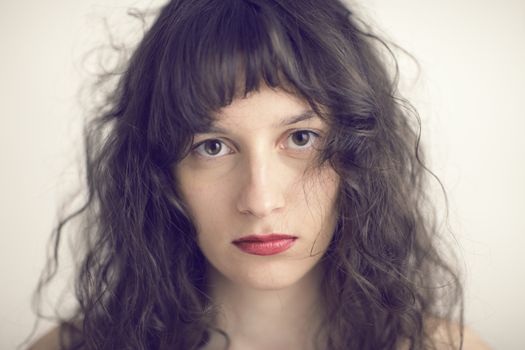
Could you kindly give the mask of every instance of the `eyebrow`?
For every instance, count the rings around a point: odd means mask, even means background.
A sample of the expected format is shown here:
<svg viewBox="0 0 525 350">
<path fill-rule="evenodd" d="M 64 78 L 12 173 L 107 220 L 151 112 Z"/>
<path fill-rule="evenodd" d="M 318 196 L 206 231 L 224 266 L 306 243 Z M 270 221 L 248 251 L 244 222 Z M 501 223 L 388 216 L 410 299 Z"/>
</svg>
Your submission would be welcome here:
<svg viewBox="0 0 525 350">
<path fill-rule="evenodd" d="M 292 125 L 300 122 L 306 120 L 311 119 L 315 117 L 318 117 L 316 113 L 312 110 L 308 110 L 298 115 L 292 116 L 281 121 L 271 126 L 274 128 L 277 128 Z M 211 125 L 198 133 L 204 134 L 205 133 L 225 133 L 223 134 L 229 133 L 227 129 L 215 125 Z"/>
</svg>

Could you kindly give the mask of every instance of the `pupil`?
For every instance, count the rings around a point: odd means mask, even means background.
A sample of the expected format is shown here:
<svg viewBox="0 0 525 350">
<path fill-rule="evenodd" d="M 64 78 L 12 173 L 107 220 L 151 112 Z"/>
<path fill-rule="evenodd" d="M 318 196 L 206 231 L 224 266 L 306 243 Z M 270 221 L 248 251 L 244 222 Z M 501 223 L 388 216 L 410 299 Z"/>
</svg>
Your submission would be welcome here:
<svg viewBox="0 0 525 350">
<path fill-rule="evenodd" d="M 221 150 L 221 143 L 216 140 L 212 140 L 214 141 L 210 141 L 205 144 L 205 150 L 208 154 L 213 155 L 214 155 L 218 154 Z"/>
<path fill-rule="evenodd" d="M 299 132 L 294 134 L 293 136 L 294 142 L 295 143 L 300 146 L 303 146 L 307 144 L 309 140 L 309 136 L 310 136 L 308 132 L 306 132 L 302 131 L 304 132 Z"/>
</svg>

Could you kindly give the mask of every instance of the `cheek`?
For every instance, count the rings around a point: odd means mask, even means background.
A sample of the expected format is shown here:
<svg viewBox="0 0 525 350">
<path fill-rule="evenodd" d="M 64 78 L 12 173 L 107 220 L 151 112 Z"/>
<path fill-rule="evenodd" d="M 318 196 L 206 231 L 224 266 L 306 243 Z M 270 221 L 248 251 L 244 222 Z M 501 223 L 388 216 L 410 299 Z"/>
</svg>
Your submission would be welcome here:
<svg viewBox="0 0 525 350">
<path fill-rule="evenodd" d="M 224 182 L 218 184 L 214 181 L 209 180 L 205 181 L 194 175 L 193 172 L 182 171 L 177 173 L 178 177 L 177 185 L 184 201 L 187 205 L 198 232 L 208 232 L 212 228 L 216 228 L 223 225 L 223 223 L 229 216 L 228 212 L 232 202 L 231 193 Z"/>
<path fill-rule="evenodd" d="M 332 168 L 326 168 L 312 174 L 307 180 L 303 182 L 302 189 L 303 196 L 302 200 L 308 208 L 307 210 L 318 219 L 324 222 L 330 220 L 324 220 L 336 214 L 335 204 L 339 189 L 339 177 Z"/>
<path fill-rule="evenodd" d="M 304 207 L 305 215 L 309 216 L 308 225 L 314 229 L 317 234 L 315 237 L 315 250 L 324 250 L 332 239 L 337 219 L 337 209 L 336 205 L 339 188 L 339 178 L 335 172 L 330 168 L 317 173 L 305 186 L 304 195 Z"/>
<path fill-rule="evenodd" d="M 324 252 L 332 239 L 337 220 L 337 198 L 339 191 L 339 178 L 335 172 L 330 168 L 314 171 L 302 181 L 300 185 L 294 191 L 297 200 L 295 206 L 292 210 L 292 214 L 295 219 L 294 222 L 299 225 L 300 231 L 304 233 L 305 237 L 308 241 L 307 245 L 309 253 L 316 254 Z"/>
</svg>

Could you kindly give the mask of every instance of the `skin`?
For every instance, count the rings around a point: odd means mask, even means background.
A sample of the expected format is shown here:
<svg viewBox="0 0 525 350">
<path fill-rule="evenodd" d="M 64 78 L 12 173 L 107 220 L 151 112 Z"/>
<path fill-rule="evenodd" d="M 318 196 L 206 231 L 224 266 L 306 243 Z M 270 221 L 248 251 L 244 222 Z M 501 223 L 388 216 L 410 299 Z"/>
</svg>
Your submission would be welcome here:
<svg viewBox="0 0 525 350">
<path fill-rule="evenodd" d="M 440 321 L 441 323 L 437 328 L 433 336 L 436 343 L 436 350 L 445 350 L 458 349 L 459 339 L 455 335 L 453 340 L 454 346 L 450 345 L 447 333 L 447 328 L 452 328 L 453 330 L 452 334 L 457 335 L 458 333 L 456 324 L 452 324 L 446 321 Z M 59 333 L 58 328 L 54 328 L 31 345 L 27 350 L 60 350 Z M 491 350 L 492 348 L 485 342 L 473 331 L 469 327 L 464 327 L 463 350 Z M 207 349 L 223 349 L 221 341 L 216 338 L 214 338 Z M 401 343 L 398 350 L 409 350 L 409 345 L 405 343 Z"/>
<path fill-rule="evenodd" d="M 194 150 L 174 168 L 174 174 L 179 190 L 188 206 L 197 229 L 198 243 L 209 264 L 210 293 L 221 311 L 217 324 L 230 335 L 233 349 L 307 349 L 304 334 L 315 326 L 319 316 L 319 288 L 321 271 L 316 267 L 331 241 L 336 221 L 336 202 L 339 180 L 334 170 L 327 166 L 314 170 L 313 162 L 328 126 L 314 113 L 306 102 L 283 91 L 264 87 L 244 98 L 237 99 L 217 113 L 214 127 L 224 129 L 194 136 Z M 244 253 L 231 242 L 245 235 L 270 233 L 288 234 L 299 237 L 290 249 L 277 255 L 261 256 Z M 290 124 L 291 118 L 306 115 L 310 118 Z"/>
</svg>

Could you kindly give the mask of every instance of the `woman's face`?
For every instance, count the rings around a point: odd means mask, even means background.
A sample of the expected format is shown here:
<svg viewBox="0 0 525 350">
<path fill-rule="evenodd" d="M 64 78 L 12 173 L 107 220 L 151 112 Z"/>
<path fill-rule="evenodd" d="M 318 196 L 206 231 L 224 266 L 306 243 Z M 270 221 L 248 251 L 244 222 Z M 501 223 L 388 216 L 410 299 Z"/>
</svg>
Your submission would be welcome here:
<svg viewBox="0 0 525 350">
<path fill-rule="evenodd" d="M 319 262 L 332 237 L 336 220 L 335 204 L 339 180 L 334 170 L 327 165 L 319 169 L 313 169 L 313 160 L 328 126 L 313 112 L 305 101 L 282 91 L 264 87 L 245 98 L 235 100 L 231 104 L 220 110 L 212 127 L 208 132 L 195 135 L 193 149 L 187 157 L 173 168 L 178 188 L 188 206 L 197 229 L 199 247 L 215 271 L 235 284 L 266 290 L 284 288 L 300 280 Z"/>
</svg>

